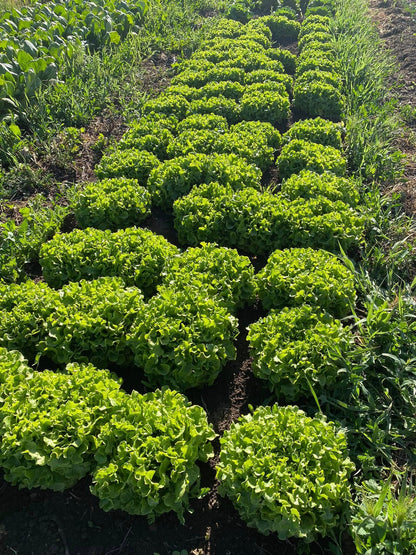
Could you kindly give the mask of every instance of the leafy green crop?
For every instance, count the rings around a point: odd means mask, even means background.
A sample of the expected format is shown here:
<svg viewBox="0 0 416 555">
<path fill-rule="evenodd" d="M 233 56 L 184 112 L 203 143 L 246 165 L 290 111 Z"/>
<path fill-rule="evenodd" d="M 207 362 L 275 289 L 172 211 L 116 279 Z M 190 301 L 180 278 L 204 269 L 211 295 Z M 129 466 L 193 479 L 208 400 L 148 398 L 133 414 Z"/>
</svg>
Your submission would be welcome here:
<svg viewBox="0 0 416 555">
<path fill-rule="evenodd" d="M 188 130 L 200 130 L 207 129 L 219 131 L 224 132 L 228 131 L 228 124 L 226 118 L 215 114 L 194 114 L 187 117 L 179 123 L 177 128 L 178 134 L 180 134 Z"/>
<path fill-rule="evenodd" d="M 233 154 L 243 159 L 249 163 L 257 166 L 264 171 L 274 163 L 274 149 L 268 145 L 267 136 L 265 133 L 255 135 L 240 128 L 238 133 L 234 133 L 232 128 L 228 133 L 221 130 L 199 129 L 187 130 L 180 134 L 172 141 L 167 150 L 170 157 L 178 157 L 187 155 L 193 153 L 218 154 Z"/>
<path fill-rule="evenodd" d="M 270 82 L 282 83 L 284 84 L 287 92 L 291 94 L 293 87 L 293 77 L 285 73 L 277 73 L 274 71 L 266 69 L 261 69 L 250 72 L 245 75 L 245 84 L 250 85 L 256 83 L 272 83 Z"/>
<path fill-rule="evenodd" d="M 176 290 L 163 288 L 158 295 L 152 298 L 142 311 L 138 313 L 137 318 L 131 329 L 129 343 L 135 357 L 136 365 L 143 368 L 148 384 L 158 387 L 164 385 L 183 391 L 190 388 L 211 385 L 219 374 L 227 360 L 234 360 L 236 353 L 233 342 L 238 332 L 237 321 L 222 304 L 210 296 L 206 290 L 192 285 Z"/>
<path fill-rule="evenodd" d="M 280 400 L 292 402 L 311 397 L 311 386 L 317 395 L 331 389 L 335 383 L 345 355 L 349 352 L 353 343 L 352 334 L 328 314 L 304 304 L 294 308 L 284 308 L 280 311 L 273 310 L 265 317 L 250 325 L 247 338 L 249 342 L 253 359 L 253 374 L 267 382 L 269 387 Z"/>
<path fill-rule="evenodd" d="M 293 248 L 282 251 L 277 250 L 269 258 L 266 265 L 257 275 L 257 279 L 259 295 L 265 309 L 276 308 L 281 308 L 285 306 L 297 306 L 306 303 L 321 310 L 325 310 L 337 317 L 344 317 L 350 312 L 356 296 L 353 273 L 340 262 L 335 255 L 321 250 L 314 250 L 310 248 Z"/>
<path fill-rule="evenodd" d="M 8 349 L 16 349 L 20 351 L 28 358 L 33 360 L 37 353 L 37 344 L 44 336 L 43 321 L 53 312 L 60 301 L 58 292 L 50 289 L 45 283 L 29 281 L 22 284 L 0 285 L 0 345 Z"/>
<path fill-rule="evenodd" d="M 279 169 L 279 175 L 281 179 L 286 178 L 293 174 L 296 174 L 305 169 L 313 171 L 317 173 L 322 173 L 327 171 L 339 176 L 343 176 L 346 171 L 346 162 L 339 150 L 333 147 L 322 145 L 299 139 L 295 139 L 283 146 L 281 153 L 276 162 Z"/>
<path fill-rule="evenodd" d="M 142 108 L 142 113 L 145 115 L 155 112 L 161 115 L 169 116 L 173 116 L 180 120 L 185 117 L 189 109 L 189 102 L 181 95 L 164 95 L 162 94 L 154 99 L 147 101 Z"/>
<path fill-rule="evenodd" d="M 15 350 L 10 351 L 0 346 L 0 413 L 5 400 L 12 394 L 14 390 L 20 386 L 21 382 L 25 381 L 31 377 L 32 371 L 28 365 L 28 362 L 21 353 Z M 2 416 L 0 416 L 0 432 L 1 434 L 2 422 Z"/>
<path fill-rule="evenodd" d="M 184 523 L 184 511 L 189 508 L 189 499 L 201 495 L 199 468 L 196 461 L 206 462 L 213 454 L 211 441 L 215 438 L 215 434 L 202 408 L 191 404 L 184 396 L 167 388 L 143 395 L 134 392 L 125 401 L 121 411 L 117 412 L 101 430 L 97 442 L 99 446 L 95 454 L 96 466 L 93 472 L 93 484 L 90 490 L 100 499 L 100 506 L 103 510 L 122 509 L 130 514 L 147 516 L 151 523 L 157 516 L 172 510 L 176 513 L 181 523 Z"/>
<path fill-rule="evenodd" d="M 261 172 L 258 168 L 250 164 L 233 154 L 223 155 L 190 154 L 190 155 L 166 161 L 154 170 L 149 177 L 148 188 L 152 195 L 153 202 L 167 210 L 171 209 L 173 202 L 190 191 L 194 185 L 216 181 L 229 185 L 234 189 L 246 187 L 260 188 Z"/>
<path fill-rule="evenodd" d="M 296 41 L 301 27 L 300 23 L 281 15 L 272 14 L 261 18 L 261 21 L 265 23 L 270 29 L 272 33 L 272 40 L 280 44 L 288 44 Z"/>
<path fill-rule="evenodd" d="M 340 200 L 343 202 L 352 206 L 357 206 L 359 201 L 359 194 L 356 182 L 352 179 L 339 177 L 327 172 L 320 174 L 307 170 L 303 170 L 298 174 L 294 174 L 283 182 L 281 188 L 281 193 L 290 200 L 294 200 L 300 197 L 308 199 L 313 199 L 317 197 L 322 196 L 334 201 Z"/>
<path fill-rule="evenodd" d="M 60 293 L 60 301 L 44 321 L 44 339 L 40 340 L 37 347 L 39 353 L 46 356 L 57 364 L 65 364 L 71 361 L 90 362 L 99 367 L 107 367 L 111 364 L 125 365 L 133 363 L 131 353 L 126 343 L 126 337 L 129 329 L 137 314 L 144 306 L 143 297 L 139 289 L 133 287 L 127 288 L 119 277 L 102 277 L 91 281 L 84 280 L 64 286 Z"/>
<path fill-rule="evenodd" d="M 133 179 L 137 179 L 141 185 L 145 186 L 148 178 L 151 171 L 160 164 L 158 158 L 153 154 L 144 150 L 139 150 L 132 148 L 123 150 L 116 150 L 104 155 L 99 163 L 95 168 L 95 173 L 99 179 L 123 177 Z"/>
<path fill-rule="evenodd" d="M 235 123 L 241 119 L 241 108 L 238 102 L 231 98 L 227 98 L 222 95 L 207 97 L 191 101 L 186 115 L 201 114 L 215 114 L 226 118 L 229 124 Z"/>
<path fill-rule="evenodd" d="M 308 141 L 327 146 L 331 146 L 340 150 L 342 149 L 342 138 L 341 134 L 343 130 L 342 126 L 319 117 L 312 119 L 306 119 L 295 122 L 284 135 L 284 139 L 286 142 L 290 142 L 290 140 L 299 139 Z"/>
<path fill-rule="evenodd" d="M 82 365 L 70 364 L 63 373 L 47 371 L 33 373 L 11 390 L 0 409 L 0 425 L 2 433 L 2 440 L 0 444 L 0 465 L 4 470 L 5 479 L 16 485 L 29 488 L 38 487 L 61 491 L 72 486 L 90 471 L 96 447 L 96 437 L 101 428 L 110 418 L 112 414 L 124 401 L 124 394 L 120 390 L 120 380 L 112 375 L 106 370 L 99 370 L 91 365 Z"/>
<path fill-rule="evenodd" d="M 81 228 L 92 227 L 100 229 L 109 229 L 114 230 L 131 226 L 138 225 L 143 222 L 150 213 L 151 195 L 144 187 L 140 186 L 136 179 L 118 178 L 106 179 L 93 183 L 88 183 L 78 187 L 71 193 L 70 205 L 75 214 L 77 221 Z"/>
<path fill-rule="evenodd" d="M 354 467 L 348 456 L 345 434 L 337 430 L 332 422 L 326 422 L 325 417 L 309 418 L 298 408 L 293 406 L 281 407 L 275 405 L 271 407 L 260 407 L 251 415 L 242 416 L 221 439 L 220 463 L 217 468 L 217 476 L 220 482 L 219 491 L 221 495 L 228 496 L 248 526 L 256 528 L 263 534 L 276 533 L 281 541 L 293 537 L 303 538 L 308 542 L 312 541 L 319 535 L 325 536 L 339 523 L 341 515 L 351 501 L 348 479 Z"/>
<path fill-rule="evenodd" d="M 301 117 L 322 117 L 334 121 L 339 121 L 343 118 L 344 104 L 344 99 L 340 91 L 330 84 L 317 81 L 309 81 L 311 82 L 302 81 L 300 85 L 295 82 L 293 93 L 294 98 L 293 103 L 293 108 L 297 115 Z"/>
<path fill-rule="evenodd" d="M 103 231 L 91 228 L 83 230 L 75 230 L 66 234 L 58 234 L 50 241 L 44 244 L 41 250 L 40 259 L 45 279 L 52 287 L 59 287 L 69 281 L 78 281 L 82 279 L 92 279 L 103 276 L 120 276 L 127 285 L 134 285 L 140 288 L 145 296 L 149 296 L 154 293 L 157 285 L 160 281 L 160 274 L 168 258 L 177 253 L 178 249 L 163 237 L 155 234 L 146 229 L 136 228 L 129 228 L 112 233 L 108 230 Z"/>
<path fill-rule="evenodd" d="M 256 120 L 269 122 L 276 126 L 283 126 L 287 124 L 290 108 L 290 101 L 287 93 L 283 94 L 278 92 L 268 91 L 253 90 L 254 85 L 250 85 L 247 91 L 243 96 L 241 100 L 241 118 L 248 120 Z"/>
<path fill-rule="evenodd" d="M 206 289 L 212 296 L 220 299 L 225 302 L 228 309 L 232 312 L 248 303 L 253 303 L 255 299 L 254 269 L 248 257 L 239 255 L 236 250 L 218 246 L 211 243 L 202 243 L 201 247 L 187 249 L 184 253 L 172 258 L 166 266 L 164 273 L 164 277 L 161 287 L 166 287 L 172 290 L 185 288 L 191 284 L 197 288 Z"/>
<path fill-rule="evenodd" d="M 339 251 L 339 244 L 344 250 L 354 246 L 358 246 L 363 240 L 365 218 L 361 216 L 351 207 L 340 201 L 332 201 L 322 196 L 311 199 L 298 198 L 290 202 L 285 196 L 268 192 L 260 192 L 248 187 L 234 192 L 230 187 L 213 182 L 205 185 L 195 186 L 188 195 L 175 201 L 173 208 L 175 217 L 174 224 L 177 230 L 180 243 L 186 245 L 197 245 L 202 241 L 217 242 L 230 247 L 234 247 L 251 254 L 267 255 L 277 248 L 293 246 L 306 246 L 321 247 L 333 251 Z"/>
</svg>

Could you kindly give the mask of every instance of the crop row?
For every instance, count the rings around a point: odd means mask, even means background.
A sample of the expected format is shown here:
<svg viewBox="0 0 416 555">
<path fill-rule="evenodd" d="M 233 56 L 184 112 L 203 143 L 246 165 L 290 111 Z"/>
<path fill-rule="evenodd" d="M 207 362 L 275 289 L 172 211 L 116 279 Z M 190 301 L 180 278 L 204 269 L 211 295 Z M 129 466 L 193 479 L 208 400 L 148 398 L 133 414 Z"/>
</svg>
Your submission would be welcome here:
<svg viewBox="0 0 416 555">
<path fill-rule="evenodd" d="M 21 486 L 63 489 L 91 471 L 93 488 L 105 510 L 119 508 L 151 518 L 173 509 L 181 519 L 191 497 L 199 493 L 199 471 L 195 461 L 209 459 L 214 434 L 201 407 L 191 407 L 180 393 L 163 388 L 183 390 L 212 384 L 227 361 L 235 357 L 234 341 L 238 332 L 236 311 L 259 298 L 267 315 L 249 326 L 248 341 L 252 352 L 254 374 L 266 382 L 275 399 L 285 404 L 332 390 L 357 341 L 351 329 L 338 319 L 350 315 L 355 299 L 354 273 L 329 252 L 361 245 L 367 220 L 359 211 L 359 189 L 347 176 L 340 121 L 343 111 L 340 76 L 329 31 L 331 2 L 313 2 L 300 26 L 287 9 L 243 24 L 229 19 L 219 23 L 201 49 L 180 65 L 170 88 L 144 105 L 141 121 L 133 124 L 117 146 L 106 153 L 95 170 L 99 181 L 75 188 L 69 202 L 82 229 L 56 235 L 40 249 L 40 260 L 46 282 L 0 286 L 0 335 L 2 347 L 19 350 L 33 362 L 43 357 L 58 365 L 76 362 L 64 372 L 33 372 L 15 351 L 0 350 L 6 372 L 0 377 L 2 393 L 0 463 L 10 481 Z M 218 474 L 221 494 L 229 496 L 245 521 L 263 533 L 276 532 L 281 540 L 295 535 L 309 541 L 331 532 L 351 498 L 348 480 L 354 466 L 348 457 L 346 435 L 321 415 L 311 419 L 295 406 L 261 407 L 240 418 L 222 438 Z M 183 252 L 158 235 L 133 226 L 143 223 L 154 205 L 173 212 L 180 245 L 191 247 Z M 100 367 L 133 365 L 146 387 L 163 389 L 146 395 L 121 393 L 114 377 L 85 363 Z M 257 275 L 249 259 L 232 248 L 269 258 Z M 287 50 L 272 47 L 271 40 L 286 44 L 299 37 L 297 58 Z M 280 182 L 265 191 L 264 184 L 272 167 L 276 166 Z M 11 414 L 20 405 L 21 421 Z M 69 401 L 80 394 L 81 406 Z M 354 384 L 344 375 L 346 388 Z M 293 117 L 301 119 L 287 128 Z"/>
</svg>

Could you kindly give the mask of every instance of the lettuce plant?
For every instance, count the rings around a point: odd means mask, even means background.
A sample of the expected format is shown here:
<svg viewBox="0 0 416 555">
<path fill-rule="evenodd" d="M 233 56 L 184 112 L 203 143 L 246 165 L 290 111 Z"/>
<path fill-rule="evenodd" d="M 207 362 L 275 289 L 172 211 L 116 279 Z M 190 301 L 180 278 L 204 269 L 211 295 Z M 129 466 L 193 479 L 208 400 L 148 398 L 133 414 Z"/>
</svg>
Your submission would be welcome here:
<svg viewBox="0 0 416 555">
<path fill-rule="evenodd" d="M 293 91 L 294 100 L 293 101 L 293 108 L 297 115 L 301 117 L 322 117 L 334 121 L 339 121 L 342 119 L 344 107 L 344 99 L 340 91 L 331 85 L 327 83 L 312 81 L 308 82 L 304 81 L 300 84 L 295 83 Z"/>
<path fill-rule="evenodd" d="M 33 372 L 29 366 L 28 362 L 20 352 L 15 350 L 8 350 L 3 347 L 0 347 L 0 435 L 2 428 L 2 420 L 1 409 L 5 401 L 21 383 L 29 379 Z"/>
<path fill-rule="evenodd" d="M 167 116 L 173 116 L 179 120 L 184 118 L 189 108 L 189 102 L 181 95 L 165 95 L 161 94 L 159 97 L 149 100 L 143 105 L 142 110 L 143 114 L 147 115 L 153 112 Z"/>
<path fill-rule="evenodd" d="M 346 162 L 339 150 L 331 146 L 326 146 L 307 141 L 300 139 L 295 139 L 290 141 L 287 145 L 284 145 L 278 158 L 276 163 L 279 169 L 279 175 L 281 179 L 286 178 L 293 174 L 296 174 L 303 170 L 310 170 L 318 173 L 329 172 L 342 177 L 346 171 Z"/>
<path fill-rule="evenodd" d="M 130 349 L 127 347 L 126 338 L 128 331 L 138 312 L 143 309 L 144 303 L 140 290 L 134 287 L 127 288 L 119 277 L 103 277 L 90 281 L 83 280 L 66 285 L 60 292 L 60 302 L 55 309 L 44 321 L 44 339 L 38 342 L 37 350 L 57 364 L 65 364 L 71 361 L 90 362 L 99 367 L 107 367 L 111 364 L 125 365 L 133 363 Z"/>
<path fill-rule="evenodd" d="M 212 427 L 208 422 L 203 408 L 191 404 L 183 395 L 168 389 L 163 389 L 142 395 L 134 391 L 126 398 L 121 411 L 116 412 L 109 421 L 101 430 L 97 440 L 99 446 L 95 454 L 96 463 L 92 476 L 93 484 L 90 491 L 99 498 L 101 508 L 106 511 L 120 509 L 134 515 L 145 515 L 151 523 L 160 515 L 173 510 L 182 524 L 184 520 L 184 513 L 189 507 L 189 500 L 204 493 L 200 486 L 200 472 L 197 465 L 198 461 L 206 462 L 213 454 L 211 441 L 216 437 Z"/>
<path fill-rule="evenodd" d="M 260 169 L 246 162 L 234 154 L 224 155 L 218 155 L 190 154 L 190 155 L 166 161 L 153 171 L 149 177 L 148 188 L 155 204 L 169 211 L 174 201 L 189 192 L 194 185 L 216 181 L 229 185 L 234 189 L 246 187 L 260 188 L 261 178 L 261 173 Z"/>
<path fill-rule="evenodd" d="M 173 139 L 173 136 L 170 130 L 162 127 L 158 128 L 155 124 L 149 133 L 144 134 L 141 131 L 140 127 L 133 125 L 123 136 L 121 140 L 117 143 L 117 147 L 116 151 L 121 151 L 134 149 L 140 151 L 146 151 L 155 155 L 160 160 L 166 159 L 167 155 L 166 150 L 168 146 Z"/>
<path fill-rule="evenodd" d="M 99 179 L 123 177 L 133 179 L 137 179 L 141 185 L 145 185 L 148 177 L 153 168 L 157 167 L 160 163 L 157 157 L 152 153 L 142 150 L 132 148 L 124 150 L 115 150 L 103 156 L 100 162 L 95 168 L 95 173 Z"/>
<path fill-rule="evenodd" d="M 75 214 L 78 223 L 81 228 L 92 227 L 100 229 L 108 229 L 115 230 L 141 224 L 151 212 L 151 195 L 145 188 L 139 185 L 137 179 L 116 178 L 102 180 L 94 183 L 88 183 L 76 188 L 70 196 L 70 205 Z"/>
<path fill-rule="evenodd" d="M 223 117 L 215 114 L 194 114 L 187 117 L 179 123 L 177 128 L 178 134 L 182 133 L 189 130 L 200 130 L 207 129 L 219 131 L 224 132 L 228 131 L 228 124 L 227 120 Z"/>
<path fill-rule="evenodd" d="M 331 146 L 339 150 L 342 149 L 342 134 L 343 129 L 341 125 L 332 122 L 319 117 L 312 119 L 306 119 L 295 122 L 284 135 L 284 139 L 287 143 L 291 140 L 298 139 L 309 141 L 326 146 Z"/>
<path fill-rule="evenodd" d="M 286 212 L 290 203 L 284 198 L 280 198 L 269 192 L 262 193 L 250 187 L 234 192 L 230 186 L 224 186 L 214 182 L 207 185 L 195 186 L 189 194 L 175 202 L 173 209 L 175 217 L 174 225 L 178 232 L 178 238 L 181 244 L 190 245 L 198 245 L 201 241 L 216 242 L 229 247 L 237 248 L 246 253 L 258 255 L 268 254 L 276 248 L 281 248 L 286 245 L 290 233 L 289 222 L 286 216 Z"/>
<path fill-rule="evenodd" d="M 306 303 L 321 310 L 325 310 L 336 317 L 343 317 L 350 313 L 350 307 L 354 302 L 356 295 L 353 273 L 339 261 L 336 256 L 326 251 L 309 248 L 293 248 L 285 250 L 276 250 L 269 258 L 266 265 L 256 276 L 258 287 L 259 296 L 265 309 L 276 308 L 281 308 L 285 306 L 298 306 Z"/>
<path fill-rule="evenodd" d="M 325 83 L 333 86 L 336 90 L 341 90 L 342 86 L 342 79 L 340 74 L 333 71 L 325 71 L 317 69 L 311 69 L 305 71 L 297 76 L 296 80 L 296 84 L 300 87 L 307 84 L 311 82 L 316 82 Z"/>
<path fill-rule="evenodd" d="M 258 166 L 261 170 L 265 170 L 274 162 L 274 149 L 268 145 L 267 133 L 254 134 L 248 131 L 243 131 L 243 128 L 239 128 L 238 133 L 234 133 L 232 128 L 229 132 L 208 129 L 198 130 L 188 130 L 178 135 L 168 148 L 168 154 L 172 157 L 184 156 L 191 153 L 222 154 L 233 154 L 243 159 L 249 163 Z"/>
<path fill-rule="evenodd" d="M 225 66 L 218 68 L 213 67 L 209 69 L 205 70 L 188 68 L 177 75 L 171 80 L 172 84 L 185 84 L 194 87 L 201 87 L 207 83 L 219 81 L 233 81 L 241 83 L 244 83 L 245 77 L 245 73 L 242 68 Z"/>
<path fill-rule="evenodd" d="M 353 335 L 330 315 L 305 304 L 298 307 L 284 308 L 280 311 L 273 310 L 265 317 L 249 326 L 248 339 L 253 359 L 253 374 L 266 382 L 278 399 L 291 402 L 311 397 L 311 386 L 317 395 L 331 389 L 337 381 L 338 371 L 342 368 L 343 360 L 353 346 Z"/>
<path fill-rule="evenodd" d="M 309 48 L 319 48 L 324 51 L 330 50 L 329 51 L 334 50 L 334 42 L 333 35 L 328 31 L 317 31 L 313 32 L 304 33 L 298 42 L 299 53 Z M 310 44 L 313 43 L 313 46 Z"/>
<path fill-rule="evenodd" d="M 235 100 L 231 98 L 227 98 L 222 95 L 212 96 L 208 98 L 206 97 L 194 100 L 190 103 L 189 108 L 186 114 L 187 116 L 195 114 L 215 114 L 226 118 L 229 124 L 235 123 L 241 119 L 241 109 L 239 103 Z"/>
<path fill-rule="evenodd" d="M 241 102 L 241 115 L 242 119 L 251 120 L 256 120 L 269 122 L 276 126 L 282 126 L 286 125 L 289 116 L 290 104 L 289 98 L 287 94 L 281 94 L 277 92 L 267 91 L 251 90 L 243 95 Z"/>
<path fill-rule="evenodd" d="M 327 172 L 320 174 L 307 170 L 302 170 L 299 174 L 295 174 L 283 181 L 281 188 L 281 193 L 290 200 L 294 200 L 300 197 L 307 199 L 313 199 L 321 196 L 333 201 L 341 201 L 352 206 L 357 206 L 359 201 L 359 194 L 357 184 L 353 179 L 347 178 L 339 177 Z"/>
<path fill-rule="evenodd" d="M 129 228 L 112 233 L 108 230 L 99 230 L 91 228 L 83 230 L 75 230 L 66 234 L 58 234 L 50 241 L 44 244 L 41 250 L 40 259 L 45 280 L 53 287 L 59 287 L 70 281 L 78 281 L 82 279 L 92 279 L 103 276 L 120 276 L 127 285 L 134 285 L 140 288 L 145 296 L 149 296 L 154 293 L 157 285 L 160 281 L 160 274 L 167 259 L 177 253 L 178 249 L 163 237 L 141 228 Z"/>
<path fill-rule="evenodd" d="M 276 533 L 281 541 L 294 536 L 310 543 L 320 535 L 325 537 L 340 521 L 340 517 L 351 501 L 348 479 L 355 466 L 348 457 L 345 434 L 337 429 L 332 422 L 327 422 L 323 416 L 311 418 L 296 406 L 279 407 L 275 405 L 271 407 L 259 407 L 253 414 L 242 416 L 221 439 L 220 461 L 216 472 L 220 482 L 219 493 L 230 498 L 243 520 L 263 534 Z"/>
<path fill-rule="evenodd" d="M 112 375 L 106 370 L 99 370 L 91 365 L 70 364 L 64 372 L 43 371 L 33 373 L 13 389 L 0 408 L 0 417 L 2 432 L 2 440 L 0 444 L 0 466 L 4 469 L 4 478 L 15 486 L 31 488 L 37 487 L 61 491 L 72 486 L 89 472 L 92 467 L 96 446 L 96 437 L 104 424 L 124 401 L 125 394 L 120 391 L 120 380 Z"/>
<path fill-rule="evenodd" d="M 292 19 L 289 19 L 283 15 L 274 14 L 260 18 L 270 29 L 272 33 L 272 38 L 273 42 L 277 42 L 279 44 L 288 44 L 296 41 L 301 27 L 300 23 Z"/>
<path fill-rule="evenodd" d="M 151 299 L 141 312 L 137 313 L 137 318 L 128 337 L 130 346 L 134 355 L 136 365 L 143 368 L 147 384 L 158 387 L 164 385 L 183 391 L 190 388 L 212 384 L 227 361 L 235 359 L 236 353 L 233 342 L 238 332 L 237 321 L 222 304 L 210 296 L 206 290 L 192 285 L 175 290 L 163 287 L 159 294 Z"/>
<path fill-rule="evenodd" d="M 288 50 L 281 49 L 277 48 L 266 50 L 266 54 L 273 60 L 278 63 L 280 63 L 283 67 L 284 72 L 290 75 L 294 75 L 296 70 L 296 56 Z M 266 69 L 273 69 L 278 72 L 279 70 L 270 66 Z"/>
<path fill-rule="evenodd" d="M 184 253 L 172 258 L 165 268 L 163 281 L 161 287 L 166 287 L 172 290 L 185 288 L 191 284 L 196 287 L 204 288 L 214 297 L 221 299 L 232 312 L 248 303 L 253 303 L 255 299 L 254 274 L 254 269 L 248 257 L 242 256 L 234 249 L 219 246 L 213 243 L 202 243 L 201 247 L 187 249 Z"/>
<path fill-rule="evenodd" d="M 60 301 L 58 292 L 51 289 L 43 282 L 34 282 L 30 280 L 21 284 L 0 285 L 0 346 L 11 350 L 16 349 L 20 351 L 28 358 L 33 360 L 36 355 L 38 341 L 43 338 L 45 333 L 43 325 L 44 320 L 53 312 Z"/>
<path fill-rule="evenodd" d="M 245 84 L 250 85 L 256 83 L 265 83 L 270 82 L 283 83 L 287 92 L 291 94 L 293 87 L 293 77 L 285 73 L 277 73 L 274 71 L 266 69 L 261 69 L 250 72 L 245 75 Z"/>
</svg>

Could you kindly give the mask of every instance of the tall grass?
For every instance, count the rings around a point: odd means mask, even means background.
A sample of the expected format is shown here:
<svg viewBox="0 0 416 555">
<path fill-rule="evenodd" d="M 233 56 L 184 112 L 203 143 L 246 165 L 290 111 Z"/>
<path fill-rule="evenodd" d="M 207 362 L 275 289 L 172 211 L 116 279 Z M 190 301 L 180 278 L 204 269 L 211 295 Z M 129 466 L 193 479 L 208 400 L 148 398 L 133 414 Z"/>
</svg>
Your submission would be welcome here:
<svg viewBox="0 0 416 555">
<path fill-rule="evenodd" d="M 368 180 L 394 181 L 402 170 L 402 157 L 393 144 L 399 130 L 400 121 L 395 110 L 395 100 L 386 84 L 395 67 L 395 60 L 382 46 L 380 38 L 368 12 L 368 4 L 366 0 L 336 0 L 337 9 L 333 24 L 333 31 L 336 37 L 337 52 L 344 84 L 344 93 L 346 97 L 347 156 L 350 172 Z"/>
</svg>

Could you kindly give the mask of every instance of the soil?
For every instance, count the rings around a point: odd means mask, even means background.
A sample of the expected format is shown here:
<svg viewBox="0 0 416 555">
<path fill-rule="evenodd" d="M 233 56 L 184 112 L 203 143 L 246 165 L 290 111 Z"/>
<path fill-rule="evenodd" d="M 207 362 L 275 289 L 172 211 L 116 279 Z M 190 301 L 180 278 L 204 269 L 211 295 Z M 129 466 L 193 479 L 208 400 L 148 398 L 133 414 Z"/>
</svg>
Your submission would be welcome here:
<svg viewBox="0 0 416 555">
<path fill-rule="evenodd" d="M 74 487 L 62 493 L 39 490 L 20 490 L 10 485 L 0 476 L 0 555 L 136 555 L 171 554 L 176 551 L 196 555 L 283 555 L 297 553 L 300 547 L 296 541 L 279 542 L 275 536 L 264 536 L 247 527 L 229 501 L 218 496 L 214 465 L 218 462 L 219 444 L 219 438 L 214 443 L 215 457 L 201 467 L 202 485 L 210 487 L 210 492 L 205 498 L 191 502 L 192 513 L 186 516 L 184 525 L 180 524 L 174 514 L 163 515 L 152 525 L 143 517 L 132 516 L 120 511 L 104 512 L 99 508 L 97 499 L 89 491 L 89 479 L 85 478 Z M 246 327 L 264 314 L 259 306 L 238 313 L 240 330 L 237 347 L 237 359 L 227 365 L 212 387 L 187 393 L 191 401 L 204 407 L 219 436 L 241 415 L 249 411 L 249 404 L 256 406 L 268 401 L 269 393 L 251 372 L 251 361 L 246 338 Z M 397 75 L 392 85 L 401 105 L 416 108 L 416 39 L 414 35 L 416 24 L 411 15 L 392 1 L 371 0 L 371 13 L 387 46 L 398 58 Z M 123 122 L 102 117 L 85 130 L 82 150 L 76 161 L 70 180 L 90 180 L 94 178 L 93 167 L 101 154 L 93 147 L 100 137 L 119 137 L 124 131 Z M 416 111 L 413 120 L 409 121 L 409 130 L 398 139 L 398 147 L 407 155 L 408 165 L 399 186 L 405 198 L 407 211 L 415 213 L 416 209 L 416 164 L 415 153 Z M 172 223 L 163 213 L 155 211 L 146 223 L 149 228 L 176 244 L 176 236 Z M 162 59 L 155 62 L 150 60 L 144 70 L 156 78 L 149 77 L 149 91 L 165 74 L 165 66 L 171 61 Z M 141 389 L 137 374 L 123 370 L 124 385 L 127 390 Z M 331 553 L 327 539 L 311 546 L 311 554 Z M 346 555 L 355 551 L 347 535 L 342 540 L 342 552 Z M 70 230 L 76 222 L 67 221 L 66 225 Z M 262 261 L 252 260 L 257 268 Z"/>
</svg>

